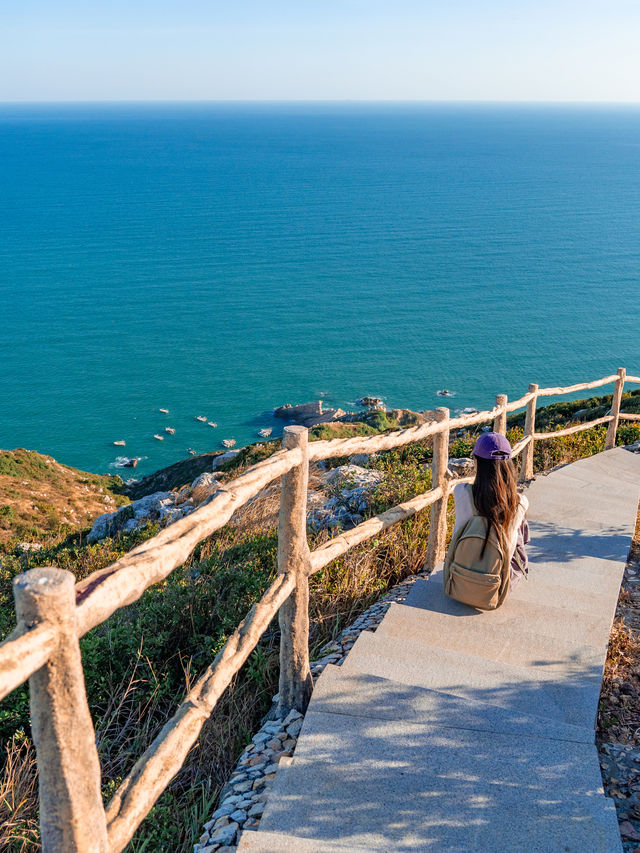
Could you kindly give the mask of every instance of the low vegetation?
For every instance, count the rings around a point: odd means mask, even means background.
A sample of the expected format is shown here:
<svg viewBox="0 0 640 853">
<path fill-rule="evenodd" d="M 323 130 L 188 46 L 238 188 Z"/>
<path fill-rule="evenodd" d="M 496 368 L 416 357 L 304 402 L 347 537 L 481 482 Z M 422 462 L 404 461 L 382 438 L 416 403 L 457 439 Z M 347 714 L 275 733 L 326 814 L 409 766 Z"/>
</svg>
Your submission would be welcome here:
<svg viewBox="0 0 640 853">
<path fill-rule="evenodd" d="M 637 583 L 640 570 L 640 510 L 637 517 L 634 540 L 631 548 L 611 633 L 600 698 L 597 726 L 597 739 L 599 743 L 619 743 L 640 746 L 640 590 Z"/>
<path fill-rule="evenodd" d="M 102 476 L 91 474 L 60 464 L 50 457 L 32 451 L 19 449 L 12 451 L 0 451 L 0 550 L 12 551 L 20 541 L 54 544 L 73 532 L 86 528 L 98 514 L 115 509 L 129 500 L 123 493 L 123 481 L 118 477 Z"/>
<path fill-rule="evenodd" d="M 87 692 L 95 725 L 103 771 L 103 792 L 107 799 L 177 707 L 184 694 L 272 580 L 277 568 L 276 524 L 280 490 L 277 482 L 233 517 L 230 523 L 196 548 L 190 559 L 164 582 L 147 591 L 139 601 L 116 614 L 81 640 Z M 190 851 L 237 757 L 266 712 L 277 689 L 279 633 L 275 620 L 211 716 L 182 770 L 158 802 L 127 849 L 139 853 Z M 62 512 L 64 488 L 88 486 L 86 504 L 77 505 L 75 523 L 51 528 L 44 512 L 35 510 L 28 535 L 26 511 L 7 494 L 0 502 L 9 509 L 0 512 L 0 529 L 5 532 L 0 559 L 0 636 L 5 636 L 14 625 L 11 583 L 17 574 L 38 565 L 55 565 L 72 571 L 78 579 L 110 563 L 156 532 L 154 527 L 89 546 L 84 543 L 88 519 L 105 510 L 105 495 L 116 503 L 126 500 L 116 479 L 93 477 L 23 451 L 0 455 L 0 486 L 21 483 L 23 495 L 44 485 L 50 497 L 56 487 L 56 511 Z M 418 570 L 424 562 L 429 528 L 429 512 L 423 512 L 348 553 L 311 578 L 311 646 L 314 654 L 393 584 Z M 25 853 L 39 849 L 37 821 L 36 771 L 29 727 L 27 686 L 12 693 L 0 706 L 0 734 L 6 747 L 0 788 L 0 850 Z M 368 464 L 385 472 L 384 480 L 371 495 L 366 515 L 372 515 L 431 488 L 431 442 L 427 440 L 372 457 Z M 538 444 L 535 459 L 536 471 L 602 450 L 606 430 L 599 428 Z M 370 434 L 399 426 L 382 412 L 373 412 L 357 423 L 315 427 L 311 437 L 315 439 L 357 434 Z M 222 468 L 230 478 L 279 448 L 279 440 L 246 447 Z M 453 439 L 450 456 L 468 456 L 476 435 L 464 432 Z M 46 546 L 40 551 L 20 551 L 14 544 L 24 537 L 34 539 Z M 640 428 L 624 426 L 619 431 L 620 443 L 640 439 Z M 539 424 L 551 429 L 566 425 L 555 413 L 546 423 L 541 409 Z M 193 472 L 171 466 L 170 479 L 187 481 Z M 512 442 L 522 435 L 522 426 L 514 417 L 508 425 Z M 310 535 L 312 549 L 333 534 L 324 530 Z M 449 529 L 454 520 L 449 509 Z M 333 466 L 346 460 L 330 460 Z"/>
</svg>

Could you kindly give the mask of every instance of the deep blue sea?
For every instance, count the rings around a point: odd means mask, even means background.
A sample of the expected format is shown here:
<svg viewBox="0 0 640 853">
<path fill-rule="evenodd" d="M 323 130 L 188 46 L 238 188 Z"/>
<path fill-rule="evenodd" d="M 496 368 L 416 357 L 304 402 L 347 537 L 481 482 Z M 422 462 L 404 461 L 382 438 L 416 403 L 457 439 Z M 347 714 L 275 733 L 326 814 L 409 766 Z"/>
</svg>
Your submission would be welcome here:
<svg viewBox="0 0 640 853">
<path fill-rule="evenodd" d="M 136 473 L 145 473 L 196 452 L 218 449 L 222 438 L 251 442 L 274 406 L 324 397 L 327 405 L 349 406 L 361 394 L 381 395 L 390 405 L 429 409 L 443 402 L 435 393 L 444 386 L 456 392 L 450 407 L 490 407 L 498 391 L 519 397 L 530 383 L 564 384 L 596 378 L 622 366 L 640 375 L 640 107 L 473 105 L 308 105 L 124 105 L 0 105 L 0 448 L 33 448 L 85 469 L 106 473 L 119 453 L 143 457 Z M 176 432 L 160 443 L 152 436 L 169 424 Z M 197 414 L 219 423 L 216 430 L 195 420 Z M 125 451 L 111 446 L 115 439 L 127 440 Z"/>
</svg>

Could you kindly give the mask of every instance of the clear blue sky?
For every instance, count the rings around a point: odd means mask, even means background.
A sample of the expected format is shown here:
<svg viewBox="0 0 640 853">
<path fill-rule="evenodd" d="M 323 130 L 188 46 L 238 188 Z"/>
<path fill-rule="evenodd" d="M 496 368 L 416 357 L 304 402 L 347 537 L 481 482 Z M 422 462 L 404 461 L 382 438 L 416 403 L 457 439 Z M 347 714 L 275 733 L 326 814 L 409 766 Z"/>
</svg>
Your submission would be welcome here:
<svg viewBox="0 0 640 853">
<path fill-rule="evenodd" d="M 317 99 L 446 100 L 640 101 L 640 0 L 384 0 L 286 0 L 41 0 L 3 0 L 0 36 L 0 101 L 45 100 L 313 100 Z"/>
</svg>

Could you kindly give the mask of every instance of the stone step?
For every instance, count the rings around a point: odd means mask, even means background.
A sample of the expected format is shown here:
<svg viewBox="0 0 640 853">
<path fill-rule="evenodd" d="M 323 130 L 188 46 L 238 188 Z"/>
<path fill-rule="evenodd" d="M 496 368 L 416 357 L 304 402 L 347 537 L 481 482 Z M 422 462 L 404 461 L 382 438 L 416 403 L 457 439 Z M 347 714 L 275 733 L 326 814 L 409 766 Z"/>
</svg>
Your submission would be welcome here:
<svg viewBox="0 0 640 853">
<path fill-rule="evenodd" d="M 570 522 L 573 527 L 598 530 L 612 528 L 616 529 L 624 522 L 631 502 L 625 493 L 619 494 L 612 494 L 610 489 L 605 491 L 594 488 L 590 485 L 586 485 L 581 489 L 566 478 L 544 484 L 544 488 L 535 489 L 535 481 L 527 492 L 530 503 L 529 517 L 535 521 L 550 521 L 554 523 L 565 523 Z M 576 490 L 583 492 L 582 501 L 576 502 Z"/>
<path fill-rule="evenodd" d="M 635 525 L 638 500 L 640 496 L 640 457 L 621 448 L 616 449 L 573 463 L 545 476 L 538 476 L 529 486 L 526 492 L 530 502 L 529 516 L 533 542 L 529 548 L 530 558 L 554 558 L 571 563 L 580 558 L 602 558 L 625 562 Z"/>
<path fill-rule="evenodd" d="M 559 479 L 568 479 L 577 483 L 588 484 L 596 488 L 609 488 L 614 492 L 620 489 L 629 490 L 633 495 L 633 489 L 637 487 L 640 480 L 640 456 L 620 448 L 614 449 L 583 459 L 557 469 L 546 476 L 538 476 L 535 482 L 543 482 Z"/>
<path fill-rule="evenodd" d="M 531 604 L 508 597 L 502 606 L 494 611 L 480 611 L 455 601 L 444 593 L 440 574 L 436 571 L 428 580 L 420 579 L 414 583 L 405 601 L 405 606 L 418 608 L 424 611 L 446 614 L 455 619 L 461 632 L 470 624 L 488 624 L 508 638 L 523 632 L 564 639 L 577 645 L 590 645 L 600 649 L 608 644 L 611 622 L 611 615 L 594 613 L 573 613 L 563 608 Z"/>
<path fill-rule="evenodd" d="M 637 454 L 633 454 L 621 447 L 618 447 L 592 456 L 581 459 L 569 464 L 560 466 L 551 472 L 548 476 L 554 477 L 560 474 L 571 475 L 578 479 L 582 478 L 590 480 L 613 479 L 615 483 L 622 481 L 638 483 L 635 474 L 640 474 L 640 458 Z"/>
<path fill-rule="evenodd" d="M 326 853 L 351 853 L 355 849 L 353 844 L 346 845 L 340 842 L 330 842 L 326 840 L 306 839 L 299 836 L 273 832 L 247 830 L 242 833 L 240 841 L 237 847 L 237 853 L 279 853 Z M 370 848 L 359 847 L 356 849 L 362 853 L 374 853 Z M 223 852 L 225 848 L 221 848 Z"/>
<path fill-rule="evenodd" d="M 519 601 L 546 607 L 553 607 L 573 613 L 588 613 L 601 615 L 611 622 L 614 616 L 619 594 L 619 585 L 613 584 L 607 592 L 596 593 L 585 590 L 577 577 L 575 587 L 569 587 L 559 584 L 553 572 L 546 567 L 531 562 L 528 579 L 519 581 L 511 590 L 509 595 L 513 601 Z"/>
<path fill-rule="evenodd" d="M 611 561 L 618 565 L 626 562 L 631 540 L 631 534 L 625 530 L 618 531 L 611 529 L 597 531 L 587 530 L 578 531 L 568 523 L 537 522 L 532 520 L 530 524 L 532 540 L 527 549 L 530 560 L 556 561 L 564 565 L 571 565 L 578 561 L 586 563 L 593 558 L 593 571 L 597 570 L 598 566 Z"/>
<path fill-rule="evenodd" d="M 566 639 L 535 634 L 524 631 L 508 635 L 500 631 L 496 631 L 490 622 L 481 620 L 476 623 L 472 621 L 461 630 L 457 620 L 449 615 L 428 611 L 393 603 L 375 633 L 379 636 L 389 636 L 418 642 L 424 645 L 468 653 L 475 656 L 523 667 L 565 664 L 574 672 L 585 671 L 600 679 L 606 656 L 606 648 L 581 645 Z"/>
<path fill-rule="evenodd" d="M 477 731 L 494 732 L 516 736 L 594 743 L 594 730 L 587 727 L 581 727 L 532 716 L 526 713 L 518 713 L 479 701 L 465 699 L 443 692 L 400 683 L 393 680 L 356 672 L 345 671 L 344 667 L 328 665 L 315 685 L 309 707 L 311 711 L 407 722 L 419 725 L 427 723 L 436 727 L 472 729 Z"/>
<path fill-rule="evenodd" d="M 601 682 L 599 666 L 587 672 L 584 667 L 577 667 L 572 671 L 571 664 L 553 665 L 526 668 L 473 656 L 467 653 L 432 647 L 427 649 L 423 643 L 365 632 L 360 635 L 342 665 L 346 672 L 358 672 L 375 675 L 402 683 L 447 692 L 459 697 L 481 701 L 514 711 L 584 727 L 594 728 Z"/>
<path fill-rule="evenodd" d="M 612 560 L 581 557 L 561 562 L 548 557 L 544 550 L 534 540 L 527 548 L 530 567 L 530 580 L 539 579 L 541 583 L 557 585 L 561 594 L 569 597 L 576 592 L 583 592 L 593 596 L 603 596 L 605 601 L 617 600 L 625 563 L 621 560 Z"/>
<path fill-rule="evenodd" d="M 569 494 L 568 507 L 572 507 L 577 512 L 588 512 L 591 508 L 588 500 L 589 496 L 599 497 L 605 520 L 611 507 L 632 498 L 637 488 L 637 476 L 634 471 L 630 475 L 614 473 L 605 475 L 594 470 L 581 469 L 581 470 L 566 467 L 548 475 L 537 476 L 529 485 L 527 494 L 540 494 L 542 498 L 540 502 L 540 510 L 550 500 L 554 500 L 557 494 Z"/>
<path fill-rule="evenodd" d="M 618 853 L 622 850 L 614 806 L 603 794 L 597 752 L 593 745 L 441 727 L 308 711 L 292 764 L 276 782 L 277 787 L 267 802 L 260 831 L 290 834 L 318 842 L 318 850 L 330 850 L 329 843 L 378 851 L 430 851 L 438 853 L 512 853 L 523 850 L 571 853 Z"/>
</svg>

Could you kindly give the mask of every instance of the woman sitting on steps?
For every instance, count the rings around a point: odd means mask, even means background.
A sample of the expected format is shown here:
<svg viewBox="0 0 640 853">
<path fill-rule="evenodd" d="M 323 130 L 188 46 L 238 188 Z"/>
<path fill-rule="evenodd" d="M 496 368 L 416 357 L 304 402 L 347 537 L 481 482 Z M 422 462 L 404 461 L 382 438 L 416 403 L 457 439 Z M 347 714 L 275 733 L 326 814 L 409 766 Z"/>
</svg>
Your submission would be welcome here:
<svg viewBox="0 0 640 853">
<path fill-rule="evenodd" d="M 524 546 L 529 540 L 528 527 L 524 518 L 529 505 L 526 496 L 518 494 L 510 444 L 503 434 L 489 432 L 480 436 L 476 442 L 472 454 L 477 465 L 474 484 L 459 483 L 453 490 L 455 505 L 455 523 L 452 540 L 445 562 L 443 578 L 446 594 L 479 609 L 494 609 L 502 604 L 511 587 L 527 575 L 528 567 Z"/>
</svg>

